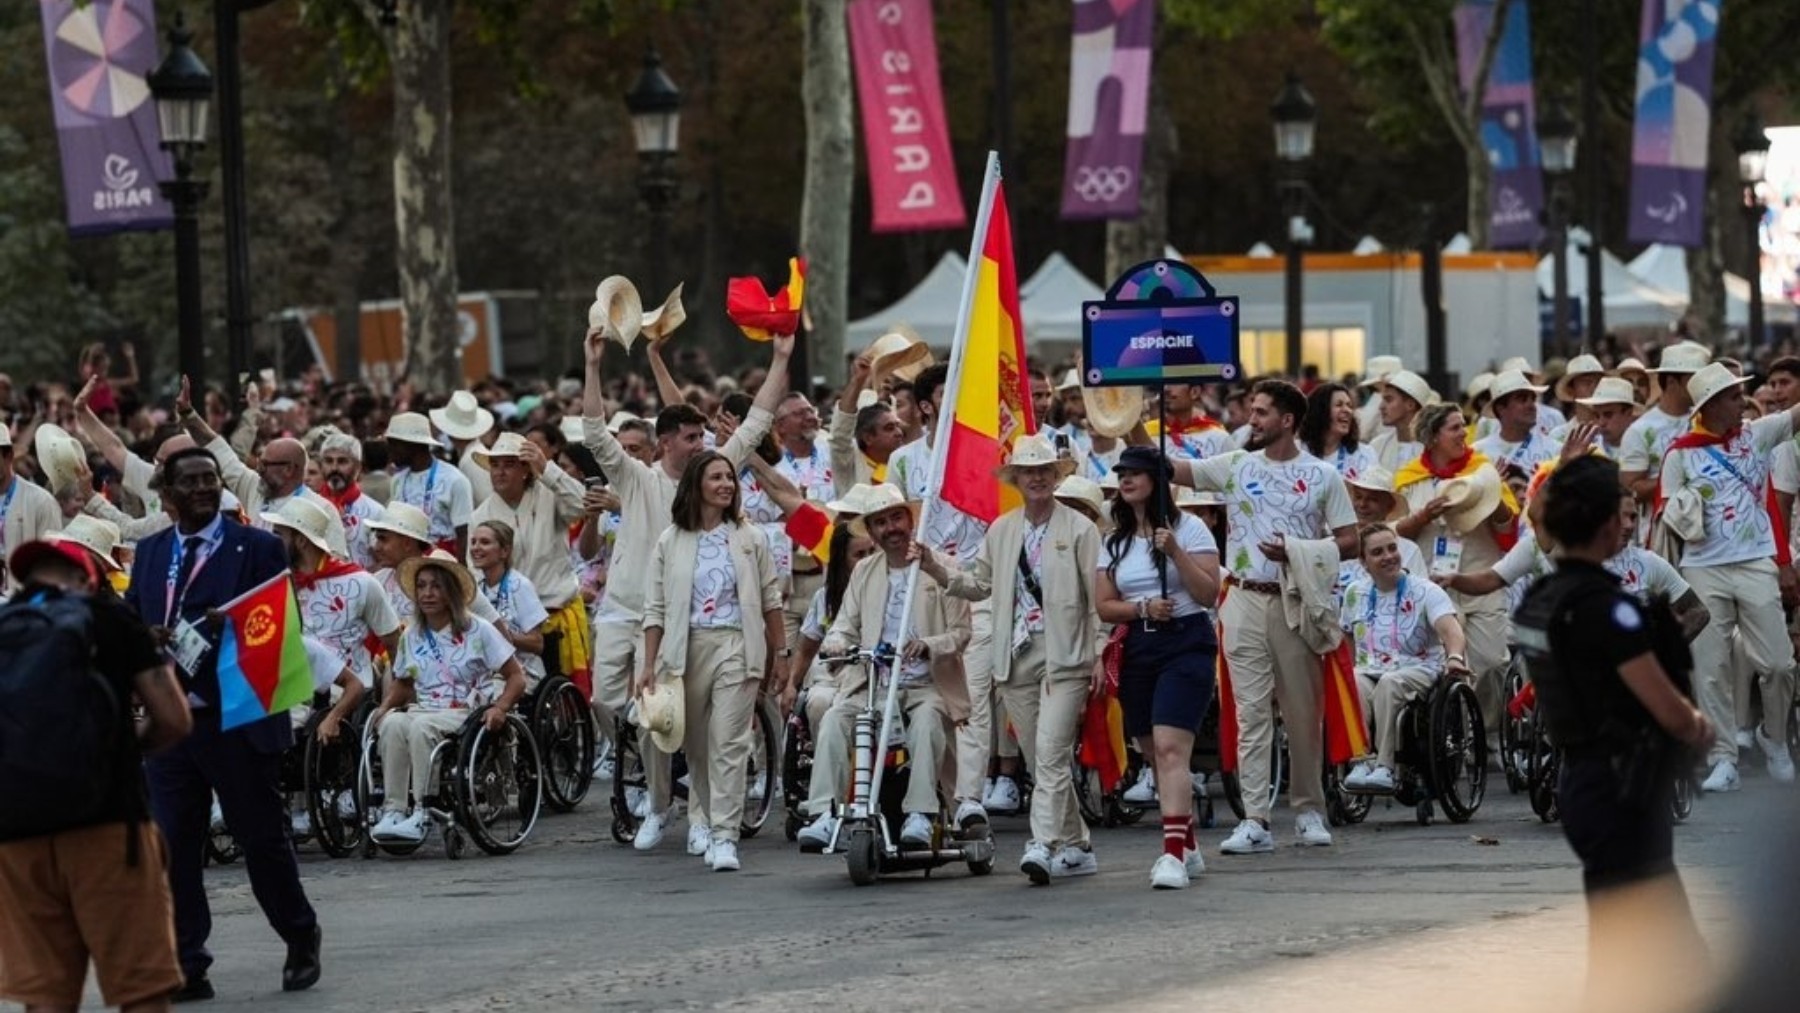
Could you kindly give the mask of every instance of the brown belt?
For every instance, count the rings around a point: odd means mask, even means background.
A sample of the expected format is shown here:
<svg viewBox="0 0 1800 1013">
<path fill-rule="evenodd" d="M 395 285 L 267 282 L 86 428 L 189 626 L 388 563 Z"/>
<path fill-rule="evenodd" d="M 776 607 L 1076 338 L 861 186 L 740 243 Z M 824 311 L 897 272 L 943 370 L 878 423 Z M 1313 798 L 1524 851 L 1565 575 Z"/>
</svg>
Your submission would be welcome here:
<svg viewBox="0 0 1800 1013">
<path fill-rule="evenodd" d="M 1272 596 L 1280 596 L 1282 592 L 1279 582 L 1257 581 L 1244 580 L 1233 577 L 1230 582 L 1233 587 L 1260 594 Z"/>
<path fill-rule="evenodd" d="M 792 568 L 793 576 L 817 576 L 824 574 L 824 566 L 815 565 L 812 569 L 803 569 L 797 565 Z"/>
</svg>

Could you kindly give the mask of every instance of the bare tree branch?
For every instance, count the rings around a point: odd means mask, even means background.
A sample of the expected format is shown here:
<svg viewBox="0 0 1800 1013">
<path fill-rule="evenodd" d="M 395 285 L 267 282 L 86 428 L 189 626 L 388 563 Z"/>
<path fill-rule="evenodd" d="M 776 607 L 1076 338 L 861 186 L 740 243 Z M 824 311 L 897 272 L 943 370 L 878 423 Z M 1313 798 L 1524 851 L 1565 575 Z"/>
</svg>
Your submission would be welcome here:
<svg viewBox="0 0 1800 1013">
<path fill-rule="evenodd" d="M 1512 0 L 1496 0 L 1473 80 L 1465 97 L 1466 107 L 1465 116 L 1470 123 L 1478 123 L 1499 44 L 1504 34 Z"/>
<path fill-rule="evenodd" d="M 1457 97 L 1457 85 L 1453 65 L 1444 59 L 1441 38 L 1435 54 L 1425 31 L 1413 17 L 1405 17 L 1402 22 L 1409 42 L 1416 52 L 1428 91 L 1459 144 L 1466 148 L 1480 144 L 1478 133 L 1472 128 Z"/>
</svg>

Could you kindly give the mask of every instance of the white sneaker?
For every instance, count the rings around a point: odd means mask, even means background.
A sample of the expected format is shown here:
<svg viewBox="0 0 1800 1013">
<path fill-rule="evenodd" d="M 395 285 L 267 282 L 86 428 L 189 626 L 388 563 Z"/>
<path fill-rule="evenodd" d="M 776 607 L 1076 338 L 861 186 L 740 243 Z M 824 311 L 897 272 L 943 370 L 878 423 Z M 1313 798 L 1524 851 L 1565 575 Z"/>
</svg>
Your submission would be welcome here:
<svg viewBox="0 0 1800 1013">
<path fill-rule="evenodd" d="M 649 815 L 650 797 L 646 789 L 634 786 L 625 788 L 625 800 L 628 809 L 635 818 L 642 820 Z"/>
<path fill-rule="evenodd" d="M 752 779 L 747 791 L 747 801 L 762 801 L 765 796 L 765 780 L 759 772 L 752 775 Z"/>
<path fill-rule="evenodd" d="M 385 810 L 370 831 L 371 837 L 376 840 L 393 839 L 395 829 L 404 818 L 404 814 L 394 810 Z"/>
<path fill-rule="evenodd" d="M 216 796 L 212 802 L 210 812 L 210 831 L 215 834 L 223 832 L 226 828 L 221 806 Z"/>
<path fill-rule="evenodd" d="M 1356 764 L 1347 774 L 1342 781 L 1342 785 L 1345 789 L 1353 791 L 1362 791 L 1367 789 L 1369 778 L 1374 769 L 1372 762 L 1364 761 Z"/>
<path fill-rule="evenodd" d="M 925 813 L 914 812 L 907 815 L 899 838 L 902 844 L 920 848 L 928 848 L 932 846 L 932 822 Z"/>
<path fill-rule="evenodd" d="M 1202 854 L 1197 850 L 1185 850 L 1184 855 L 1184 867 L 1190 879 L 1199 876 L 1205 872 L 1205 864 Z"/>
<path fill-rule="evenodd" d="M 1193 787 L 1194 795 L 1198 798 L 1204 798 L 1207 794 L 1208 777 L 1205 771 L 1192 771 L 1190 775 Z"/>
<path fill-rule="evenodd" d="M 1152 887 L 1159 890 L 1176 889 L 1184 889 L 1190 884 L 1190 877 L 1183 862 L 1164 852 L 1157 860 L 1152 869 L 1150 879 Z"/>
<path fill-rule="evenodd" d="M 291 813 L 291 830 L 293 835 L 297 837 L 310 837 L 312 832 L 309 813 L 305 811 L 300 811 Z"/>
<path fill-rule="evenodd" d="M 1757 743 L 1764 753 L 1768 773 L 1773 780 L 1783 783 L 1792 783 L 1796 776 L 1795 765 L 1786 743 L 1770 739 L 1759 729 L 1754 733 Z"/>
<path fill-rule="evenodd" d="M 796 838 L 803 851 L 821 851 L 828 846 L 837 831 L 838 819 L 830 814 L 824 814 L 817 817 L 799 831 Z"/>
<path fill-rule="evenodd" d="M 1047 885 L 1052 875 L 1052 858 L 1048 848 L 1036 840 L 1027 842 L 1020 864 L 1020 869 L 1034 885 Z"/>
<path fill-rule="evenodd" d="M 955 816 L 955 823 L 957 827 L 966 830 L 970 825 L 978 823 L 983 824 L 988 823 L 988 815 L 985 809 L 980 803 L 973 800 L 964 800 L 959 804 Z"/>
<path fill-rule="evenodd" d="M 1071 845 L 1063 847 L 1057 854 L 1055 860 L 1051 866 L 1051 875 L 1055 878 L 1063 878 L 1083 876 L 1096 874 L 1098 870 L 1097 858 L 1091 850 Z"/>
<path fill-rule="evenodd" d="M 1396 790 L 1396 781 L 1394 772 L 1391 768 L 1384 766 L 1375 766 L 1364 779 L 1362 786 L 1364 790 L 1374 792 L 1391 793 Z"/>
<path fill-rule="evenodd" d="M 336 809 L 338 817 L 344 820 L 354 820 L 357 814 L 357 800 L 354 792 L 346 790 L 339 793 L 336 800 Z"/>
<path fill-rule="evenodd" d="M 1122 797 L 1124 801 L 1132 803 L 1152 803 L 1157 801 L 1157 796 L 1154 771 L 1147 763 L 1141 770 L 1138 781 L 1124 793 Z"/>
<path fill-rule="evenodd" d="M 1735 763 L 1729 760 L 1720 760 L 1715 764 L 1706 778 L 1700 785 L 1702 791 L 1708 793 L 1720 793 L 1736 791 L 1741 788 L 1740 777 Z"/>
<path fill-rule="evenodd" d="M 717 872 L 737 871 L 741 868 L 737 848 L 737 842 L 729 840 L 720 840 L 712 843 L 710 850 L 711 858 L 709 864 L 712 871 Z"/>
<path fill-rule="evenodd" d="M 704 856 L 712 840 L 710 827 L 704 824 L 690 823 L 687 838 L 687 853 L 692 856 Z"/>
<path fill-rule="evenodd" d="M 994 780 L 991 787 L 984 795 L 982 803 L 985 810 L 1002 813 L 1016 813 L 1021 805 L 1021 796 L 1017 785 L 1013 778 L 1002 775 Z"/>
<path fill-rule="evenodd" d="M 1306 846 L 1331 846 L 1332 836 L 1320 814 L 1310 811 L 1301 813 L 1296 819 L 1295 831 L 1300 843 Z M 1376 779 L 1372 775 L 1371 783 Z M 1381 773 L 1378 767 L 1377 774 Z"/>
<path fill-rule="evenodd" d="M 1241 821 L 1235 830 L 1220 846 L 1221 853 L 1238 855 L 1273 852 L 1274 848 L 1273 836 L 1265 826 L 1253 819 L 1246 819 Z"/>
<path fill-rule="evenodd" d="M 656 847 L 663 838 L 668 817 L 667 813 L 650 813 L 644 817 L 633 840 L 633 847 L 640 851 L 649 851 Z"/>
<path fill-rule="evenodd" d="M 389 835 L 389 839 L 410 842 L 421 842 L 425 839 L 428 817 L 423 807 L 419 807 L 409 816 L 396 820 Z"/>
<path fill-rule="evenodd" d="M 593 769 L 593 776 L 595 780 L 612 781 L 615 775 L 616 763 L 614 755 L 609 752 L 595 758 Z"/>
<path fill-rule="evenodd" d="M 1735 740 L 1737 747 L 1741 750 L 1747 750 L 1753 748 L 1756 744 L 1753 730 L 1748 728 L 1739 728 L 1735 734 Z"/>
</svg>

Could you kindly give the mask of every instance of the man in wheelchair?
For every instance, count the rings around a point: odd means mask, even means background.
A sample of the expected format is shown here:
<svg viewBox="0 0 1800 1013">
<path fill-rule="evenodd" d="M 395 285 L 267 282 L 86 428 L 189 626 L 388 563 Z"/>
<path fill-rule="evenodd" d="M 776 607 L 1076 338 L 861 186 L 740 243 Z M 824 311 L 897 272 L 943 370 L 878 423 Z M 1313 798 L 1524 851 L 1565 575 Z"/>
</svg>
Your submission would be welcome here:
<svg viewBox="0 0 1800 1013">
<path fill-rule="evenodd" d="M 1375 731 L 1376 759 L 1359 763 L 1344 779 L 1345 790 L 1364 793 L 1391 793 L 1397 788 L 1395 755 L 1400 745 L 1400 719 L 1406 704 L 1425 695 L 1442 672 L 1468 677 L 1464 635 L 1449 596 L 1431 580 L 1407 574 L 1402 564 L 1398 536 L 1385 524 L 1371 524 L 1359 529 L 1360 558 L 1367 575 L 1351 583 L 1344 595 L 1340 618 L 1352 641 L 1365 718 L 1371 720 Z"/>
<path fill-rule="evenodd" d="M 903 805 L 906 817 L 899 836 L 904 846 L 931 847 L 933 825 L 940 812 L 939 776 L 953 764 L 952 722 L 967 718 L 968 699 L 959 658 L 971 634 L 968 603 L 946 596 L 934 580 L 919 579 L 910 625 L 903 614 L 911 550 L 920 502 L 906 500 L 897 486 L 858 486 L 852 493 L 864 493 L 851 507 L 861 516 L 851 524 L 854 536 L 871 538 L 880 551 L 857 564 L 821 652 L 826 657 L 839 656 L 865 646 L 905 643 L 891 674 L 899 683 L 898 710 L 905 719 L 907 747 L 912 767 Z M 798 834 L 803 850 L 819 850 L 829 844 L 837 830 L 836 808 L 846 802 L 851 773 L 853 723 L 869 692 L 884 693 L 884 685 L 870 680 L 867 669 L 842 676 L 834 702 L 815 731 L 815 752 L 807 810 L 816 818 Z"/>
</svg>

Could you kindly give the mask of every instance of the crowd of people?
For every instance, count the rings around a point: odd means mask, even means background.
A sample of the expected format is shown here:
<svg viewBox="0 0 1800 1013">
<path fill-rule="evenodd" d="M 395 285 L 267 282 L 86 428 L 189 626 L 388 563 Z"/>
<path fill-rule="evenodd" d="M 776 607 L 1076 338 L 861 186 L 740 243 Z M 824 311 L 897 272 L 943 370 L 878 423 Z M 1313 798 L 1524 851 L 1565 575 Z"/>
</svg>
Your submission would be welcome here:
<svg viewBox="0 0 1800 1013">
<path fill-rule="evenodd" d="M 1156 889 L 1185 888 L 1206 869 L 1194 828 L 1190 753 L 1208 709 L 1227 712 L 1246 814 L 1218 847 L 1229 856 L 1273 851 L 1271 756 L 1285 727 L 1294 843 L 1326 847 L 1323 655 L 1348 640 L 1372 746 L 1346 766 L 1345 786 L 1370 793 L 1395 790 L 1400 712 L 1443 678 L 1472 681 L 1490 734 L 1502 723 L 1516 607 L 1531 583 L 1557 570 L 1556 546 L 1613 539 L 1592 562 L 1630 595 L 1668 599 L 1693 645 L 1693 706 L 1660 698 L 1651 712 L 1678 739 L 1705 751 L 1704 789 L 1736 791 L 1754 756 L 1776 781 L 1795 778 L 1785 731 L 1794 696 L 1794 496 L 1800 492 L 1800 359 L 1782 358 L 1753 373 L 1687 341 L 1633 357 L 1579 355 L 1547 371 L 1515 358 L 1447 393 L 1387 355 L 1343 383 L 1263 378 L 1239 389 L 1171 385 L 1157 398 L 1118 388 L 1083 389 L 1073 364 L 1031 364 L 1032 433 L 1020 433 L 995 475 L 1018 503 L 989 524 L 938 499 L 934 462 L 951 372 L 914 336 L 892 332 L 853 358 L 847 383 L 823 406 L 788 386 L 793 337 L 774 337 L 767 365 L 725 379 L 651 341 L 647 384 L 600 327 L 585 335 L 583 373 L 529 393 L 497 379 L 445 395 L 254 378 L 237 398 L 188 388 L 157 406 L 100 353 L 83 356 L 79 387 L 44 386 L 0 446 L 0 541 L 15 602 L 55 589 L 88 590 L 146 631 L 115 644 L 106 669 L 147 706 L 148 798 L 120 800 L 105 815 L 134 826 L 153 815 L 144 876 L 159 877 L 165 841 L 174 956 L 155 972 L 108 976 L 125 944 L 87 937 L 109 1003 L 208 998 L 210 916 L 200 867 L 215 804 L 242 848 L 256 899 L 289 948 L 283 987 L 305 989 L 320 975 L 320 923 L 301 887 L 290 835 L 297 820 L 271 788 L 295 728 L 288 714 L 221 731 L 217 607 L 274 575 L 291 575 L 319 687 L 334 699 L 319 734 L 337 736 L 369 693 L 384 780 L 376 840 L 422 841 L 433 748 L 481 706 L 491 729 L 549 672 L 571 679 L 590 700 L 601 737 L 612 738 L 660 691 L 685 709 L 686 806 L 676 803 L 671 754 L 645 738 L 635 849 L 654 850 L 684 820 L 686 850 L 721 873 L 741 868 L 738 833 L 758 697 L 805 711 L 816 746 L 803 849 L 830 846 L 849 790 L 852 730 L 868 673 L 833 659 L 890 643 L 913 771 L 896 837 L 912 848 L 1018 808 L 1024 770 L 1034 787 L 1018 869 L 1036 885 L 1095 873 L 1099 863 L 1076 800 L 1071 761 L 1090 696 L 1113 694 L 1145 766 L 1125 797 L 1160 805 L 1164 844 L 1148 876 Z M 0 915 L 0 995 L 57 1005 L 80 994 L 66 951 L 18 943 L 23 906 Z M 1555 508 L 1558 482 L 1613 461 L 1604 535 Z M 1668 851 L 1578 845 L 1591 883 L 1669 872 Z M 18 890 L 27 855 L 0 843 L 0 891 Z M 1634 614 L 1602 617 L 1628 631 Z"/>
</svg>

